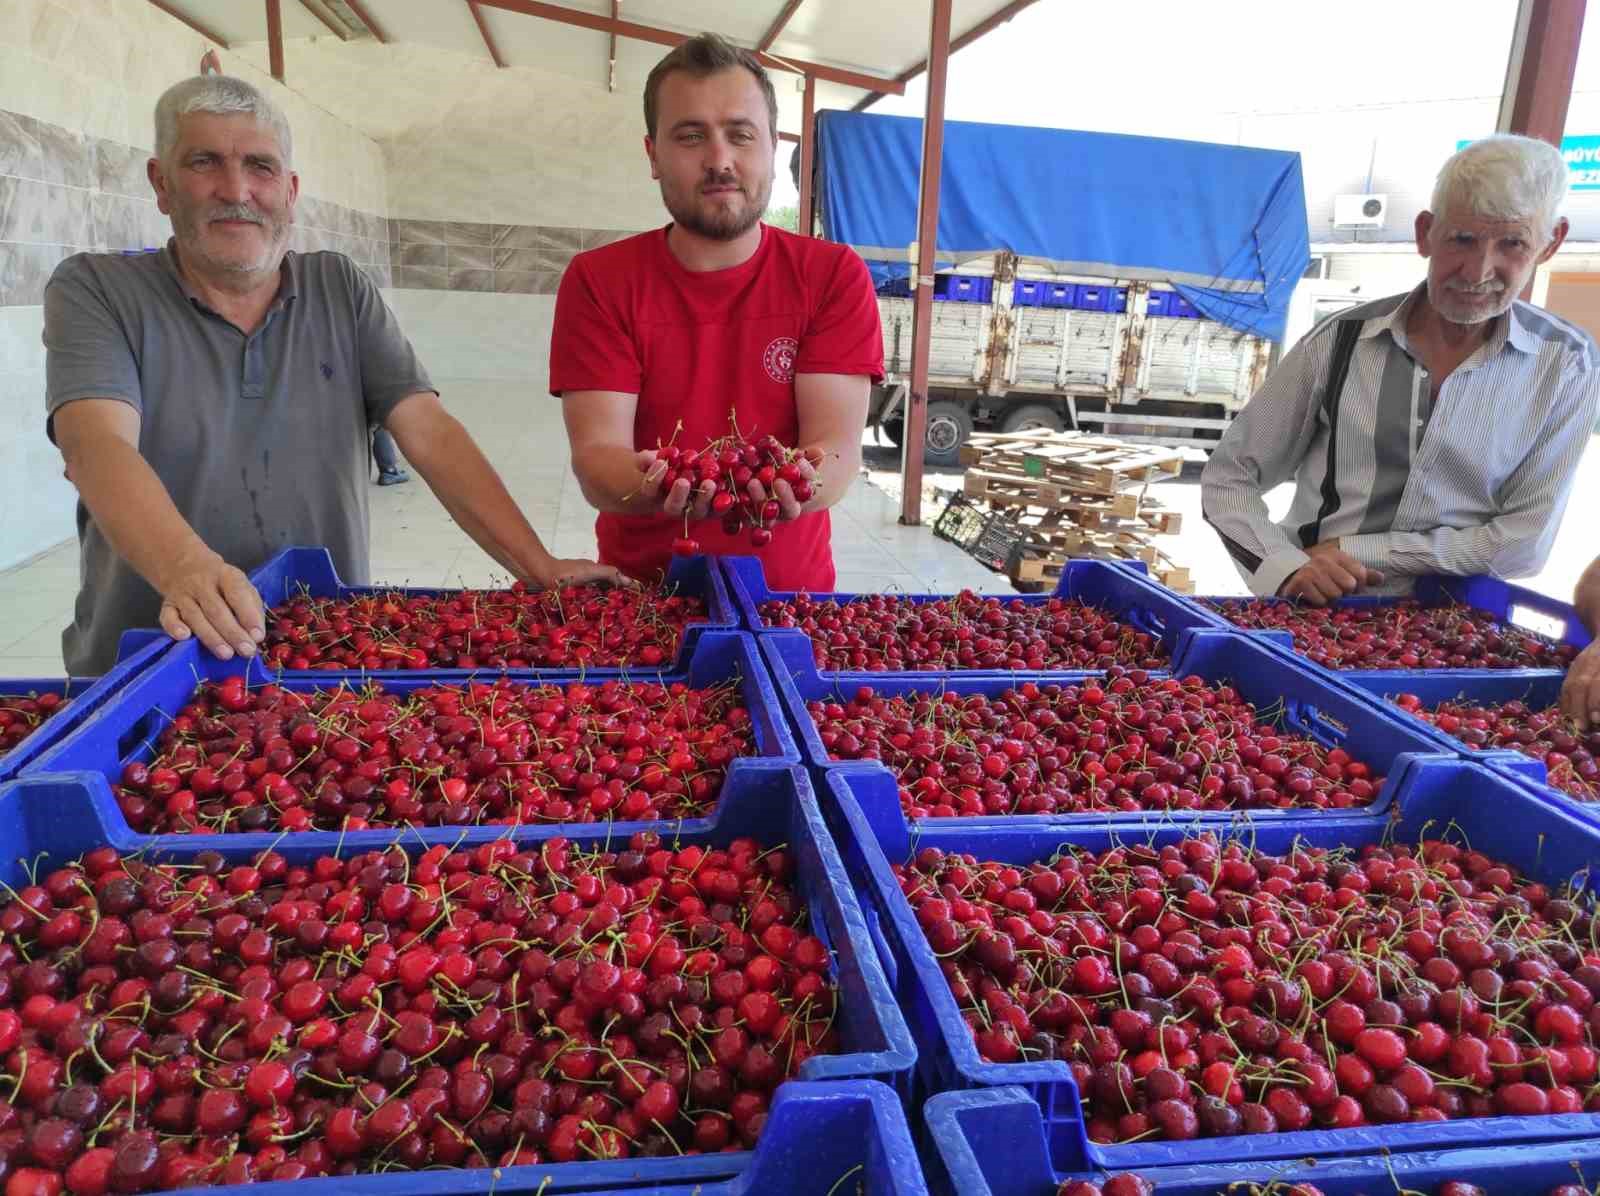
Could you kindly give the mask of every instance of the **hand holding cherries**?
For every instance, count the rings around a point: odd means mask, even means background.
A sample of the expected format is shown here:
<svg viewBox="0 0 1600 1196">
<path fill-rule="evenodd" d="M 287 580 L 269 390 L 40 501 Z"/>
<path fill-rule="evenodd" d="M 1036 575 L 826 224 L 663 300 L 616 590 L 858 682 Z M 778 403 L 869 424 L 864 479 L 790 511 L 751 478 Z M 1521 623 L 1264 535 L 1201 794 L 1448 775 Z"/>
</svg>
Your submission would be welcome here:
<svg viewBox="0 0 1600 1196">
<path fill-rule="evenodd" d="M 822 455 L 819 450 L 788 448 L 770 434 L 749 442 L 735 430 L 734 434 L 712 441 L 702 449 L 685 449 L 673 442 L 638 454 L 636 459 L 643 476 L 639 493 L 650 502 L 659 502 L 664 515 L 685 520 L 685 534 L 673 543 L 674 555 L 694 555 L 701 550 L 699 542 L 689 535 L 688 523 L 714 517 L 720 519 L 724 533 L 735 535 L 749 527 L 751 545 L 759 549 L 772 541 L 771 524 L 797 519 L 816 492 Z"/>
</svg>

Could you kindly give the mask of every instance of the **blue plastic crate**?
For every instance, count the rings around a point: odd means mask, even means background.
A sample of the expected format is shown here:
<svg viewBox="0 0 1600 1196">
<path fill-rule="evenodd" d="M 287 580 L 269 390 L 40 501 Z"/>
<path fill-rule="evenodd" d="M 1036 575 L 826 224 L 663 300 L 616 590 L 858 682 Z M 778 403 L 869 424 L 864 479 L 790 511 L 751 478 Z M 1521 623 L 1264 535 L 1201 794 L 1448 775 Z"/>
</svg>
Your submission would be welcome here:
<svg viewBox="0 0 1600 1196">
<path fill-rule="evenodd" d="M 1481 1184 L 1493 1196 L 1533 1196 L 1583 1176 L 1591 1186 L 1600 1175 L 1600 1141 L 1576 1141 L 1557 1145 L 1494 1146 L 1421 1153 L 1398 1153 L 1352 1158 L 1311 1158 L 1144 1169 L 1138 1173 L 1154 1184 L 1158 1196 L 1221 1196 L 1264 1188 L 1273 1182 L 1314 1184 L 1327 1196 L 1382 1196 L 1402 1191 L 1429 1192 L 1449 1178 Z M 928 1181 L 934 1196 L 1055 1196 L 1060 1184 L 1075 1178 L 1102 1179 L 1104 1174 L 1063 1175 L 1051 1168 L 1039 1107 L 1018 1087 L 943 1093 L 927 1101 L 923 1115 L 930 1144 Z"/>
<path fill-rule="evenodd" d="M 895 1090 L 891 1098 L 870 1098 L 877 1129 L 887 1135 L 876 1145 L 863 1108 L 851 1122 L 834 1121 L 845 1143 L 823 1144 L 812 1140 L 817 1123 L 806 1118 L 762 1139 L 755 1153 L 505 1169 L 497 1186 L 481 1171 L 383 1177 L 371 1193 L 500 1191 L 515 1180 L 512 1190 L 535 1191 L 546 1176 L 561 1173 L 574 1191 L 636 1190 L 651 1182 L 685 1185 L 735 1175 L 757 1164 L 779 1168 L 771 1174 L 780 1178 L 808 1158 L 838 1158 L 832 1151 L 856 1152 L 828 1176 L 831 1183 L 857 1162 L 872 1170 L 885 1162 L 905 1168 L 907 1181 L 916 1176 L 906 1141 L 886 1112 L 907 1099 L 915 1056 L 907 1026 L 897 1008 L 842 860 L 826 829 L 807 776 L 795 766 L 768 767 L 765 792 L 731 805 L 711 824 L 674 831 L 674 845 L 722 845 L 747 836 L 766 846 L 785 845 L 794 856 L 796 889 L 808 908 L 810 928 L 830 949 L 843 1052 L 808 1059 L 783 1091 L 804 1094 L 813 1081 L 878 1080 Z M 0 882 L 15 887 L 108 841 L 121 852 L 131 850 L 98 821 L 90 775 L 65 774 L 15 782 L 0 794 Z M 413 854 L 426 848 L 414 833 L 346 835 L 342 846 L 319 834 L 280 836 L 272 845 L 245 844 L 246 836 L 192 837 L 143 844 L 146 859 L 186 862 L 205 849 L 220 852 L 227 864 L 249 862 L 267 845 L 296 865 L 329 853 L 349 855 L 397 844 Z M 621 828 L 589 825 L 519 829 L 503 837 L 525 845 L 560 837 L 588 850 L 618 842 Z M 324 1191 L 355 1191 L 356 1182 L 336 1179 Z M 825 1101 L 809 1108 L 811 1117 L 830 1117 Z M 912 1193 L 923 1190 L 915 1185 L 881 1190 Z M 817 1086 L 818 1096 L 828 1096 L 833 1089 Z M 762 1147 L 774 1154 L 761 1164 Z M 877 1145 L 890 1149 L 877 1158 Z M 736 1183 L 729 1193 L 748 1190 Z"/>
<path fill-rule="evenodd" d="M 987 595 L 1029 606 L 1043 605 L 1053 597 L 1071 598 L 1106 610 L 1130 626 L 1158 637 L 1169 655 L 1177 650 L 1180 630 L 1192 622 L 1180 598 L 1147 578 L 1141 561 L 1136 568 L 1124 568 L 1124 564 L 1092 560 L 1076 560 L 1066 563 L 1051 595 Z M 790 601 L 799 592 L 769 590 L 761 560 L 750 556 L 730 556 L 721 558 L 728 589 L 743 628 L 762 637 L 770 635 L 802 635 L 797 630 L 771 627 L 761 616 L 759 606 L 769 600 Z M 812 598 L 845 603 L 874 595 L 837 592 L 811 594 Z M 916 604 L 950 598 L 949 594 L 910 594 L 900 596 Z M 1030 677 L 1082 675 L 1082 670 L 1058 670 L 1045 673 L 1029 673 Z M 875 671 L 869 675 L 880 678 L 889 674 Z M 825 671 L 824 676 L 835 677 L 835 671 Z"/>
<path fill-rule="evenodd" d="M 34 760 L 22 777 L 51 773 L 92 772 L 102 783 L 95 791 L 107 801 L 105 822 L 120 834 L 133 835 L 109 791 L 126 762 L 150 759 L 158 734 L 188 701 L 198 683 L 242 674 L 251 685 L 274 682 L 300 692 L 377 681 L 389 692 L 404 693 L 440 683 L 459 684 L 459 677 L 423 671 L 367 676 L 351 673 L 292 674 L 279 678 L 265 672 L 258 661 L 218 661 L 192 640 L 172 650 L 161 662 L 135 679 L 95 715 Z M 751 782 L 746 777 L 776 763 L 797 763 L 799 755 L 780 702 L 751 636 L 740 631 L 706 632 L 697 643 L 686 671 L 647 676 L 648 681 L 705 687 L 737 679 L 745 707 L 750 714 L 757 754 L 730 762 L 718 808 Z M 594 680 L 592 673 L 485 673 L 479 679 L 509 678 L 531 684 L 561 685 Z M 436 842 L 454 842 L 461 834 L 494 837 L 503 826 L 415 828 L 409 834 Z M 617 830 L 700 824 L 703 818 L 665 823 L 611 823 Z M 284 831 L 231 835 L 261 844 L 280 839 Z M 317 834 L 330 841 L 340 837 L 332 832 L 297 832 L 296 839 Z M 170 836 L 183 843 L 195 836 Z"/>
<path fill-rule="evenodd" d="M 1148 294 L 1146 308 L 1147 316 L 1171 317 L 1173 313 L 1173 302 L 1177 297 L 1175 292 L 1151 289 Z"/>
<path fill-rule="evenodd" d="M 1509 582 L 1488 576 L 1452 577 L 1430 575 L 1418 578 L 1413 596 L 1424 605 L 1465 604 L 1488 614 L 1497 621 L 1530 632 L 1529 616 L 1536 616 L 1560 626 L 1559 635 L 1547 637 L 1581 650 L 1591 639 L 1573 607 Z M 1307 661 L 1310 666 L 1339 677 L 1357 676 L 1403 688 L 1418 677 L 1437 676 L 1465 682 L 1487 675 L 1521 678 L 1524 686 L 1560 672 L 1546 669 L 1331 670 Z M 1189 600 L 1185 603 L 1184 626 L 1211 626 L 1246 631 L 1202 603 L 1249 601 L 1236 595 Z M 1338 600 L 1335 607 L 1360 609 L 1391 605 L 1400 599 L 1381 596 L 1358 596 Z M 1246 632 L 1272 642 L 1294 653 L 1292 634 L 1274 629 Z M 1273 598 L 1260 601 L 1282 604 L 1290 600 Z"/>
<path fill-rule="evenodd" d="M 841 852 L 862 893 L 904 1013 L 918 1045 L 918 1094 L 1017 1084 L 1039 1108 L 1045 1125 L 1051 1168 L 1064 1174 L 1254 1160 L 1369 1154 L 1380 1149 L 1400 1151 L 1444 1149 L 1491 1140 L 1503 1143 L 1588 1139 L 1600 1135 L 1600 1114 L 1462 1119 L 1456 1121 L 1102 1146 L 1087 1140 L 1078 1090 L 1066 1062 L 995 1064 L 982 1060 L 940 967 L 889 867 L 910 857 L 914 842 L 903 824 L 871 823 L 851 794 L 850 774 L 836 770 L 824 778 Z M 1303 818 L 1206 828 L 1246 840 L 1262 851 L 1281 854 L 1298 842 L 1319 847 L 1346 847 L 1447 835 L 1471 842 L 1535 880 L 1554 885 L 1574 880 L 1592 891 L 1600 862 L 1600 828 L 1534 799 L 1506 778 L 1463 760 L 1436 758 L 1409 761 L 1398 792 L 1394 819 Z M 1134 828 L 1103 825 L 973 826 L 946 820 L 918 824 L 914 847 L 975 854 L 980 859 L 1022 864 L 1051 858 L 1066 845 L 1098 852 L 1134 838 L 1161 847 L 1203 828 L 1153 820 Z"/>
<path fill-rule="evenodd" d="M 1547 784 L 1548 772 L 1544 762 L 1512 748 L 1477 749 L 1415 716 L 1393 707 L 1389 699 L 1403 692 L 1417 695 L 1426 707 L 1457 700 L 1499 705 L 1516 699 L 1525 702 L 1532 711 L 1556 705 L 1564 676 L 1559 673 L 1537 673 L 1530 678 L 1526 673 L 1487 671 L 1463 677 L 1431 675 L 1403 676 L 1397 682 L 1393 673 L 1366 674 L 1355 672 L 1339 674 L 1345 683 L 1373 695 L 1432 735 L 1442 747 L 1455 751 L 1465 758 L 1513 776 L 1529 785 L 1536 795 L 1555 802 L 1586 819 L 1600 821 L 1600 803 L 1585 802 Z"/>
<path fill-rule="evenodd" d="M 1071 283 L 1045 282 L 1042 286 L 1040 305 L 1049 308 L 1072 308 L 1076 305 L 1077 285 Z"/>
<path fill-rule="evenodd" d="M 83 723 L 161 656 L 171 642 L 162 636 L 135 648 L 101 678 L 0 679 L 0 695 L 24 695 L 32 693 L 59 692 L 71 700 L 69 704 L 37 728 L 10 752 L 0 758 L 0 783 L 11 779 L 30 767 L 34 761 Z"/>
<path fill-rule="evenodd" d="M 993 292 L 993 278 L 986 276 L 969 276 L 954 274 L 940 274 L 935 276 L 934 299 L 945 301 L 983 303 L 989 302 Z"/>
<path fill-rule="evenodd" d="M 1107 289 L 1104 311 L 1114 314 L 1126 313 L 1127 308 L 1127 287 L 1112 287 Z"/>
<path fill-rule="evenodd" d="M 305 594 L 317 598 L 349 599 L 360 595 L 395 591 L 407 595 L 447 595 L 456 591 L 428 587 L 350 586 L 341 582 L 328 550 L 318 547 L 293 547 L 283 550 L 249 576 L 269 608 Z M 662 668 L 682 668 L 693 651 L 698 637 L 708 631 L 735 629 L 739 621 L 714 557 L 699 556 L 690 558 L 675 558 L 665 580 L 681 593 L 705 600 L 708 619 L 685 627 L 676 660 L 663 664 Z M 584 670 L 586 676 L 599 679 L 640 672 L 653 666 L 591 667 Z M 486 670 L 432 670 L 435 675 L 463 677 Z M 331 670 L 284 670 L 284 675 L 326 673 Z M 398 674 L 415 670 L 384 670 Z"/>
<path fill-rule="evenodd" d="M 1102 284 L 1076 284 L 1073 306 L 1078 310 L 1098 312 L 1108 311 L 1113 288 Z"/>
<path fill-rule="evenodd" d="M 1040 280 L 1016 279 L 1013 285 L 1013 305 L 1018 306 L 1043 307 L 1047 284 Z"/>
<path fill-rule="evenodd" d="M 1343 747 L 1386 779 L 1369 806 L 1343 809 L 1105 812 L 1059 815 L 1008 815 L 971 818 L 917 820 L 918 831 L 945 825 L 1138 825 L 1156 818 L 1213 826 L 1247 819 L 1256 825 L 1351 817 L 1377 823 L 1386 820 L 1407 762 L 1415 756 L 1448 758 L 1434 738 L 1415 728 L 1415 720 L 1327 681 L 1285 656 L 1234 632 L 1187 632 L 1174 662 L 1171 674 L 1229 683 L 1259 710 L 1283 709 L 1279 722 L 1285 731 L 1310 736 L 1329 747 Z M 831 761 L 806 707 L 809 701 L 850 697 L 863 684 L 885 694 L 944 693 L 995 695 L 1035 677 L 1045 683 L 1057 675 L 875 674 L 818 674 L 811 666 L 808 640 L 796 634 L 774 634 L 761 640 L 776 687 L 787 707 L 804 763 L 821 772 L 846 770 L 862 789 L 875 827 L 906 829 L 895 780 L 887 767 L 868 762 Z"/>
<path fill-rule="evenodd" d="M 1201 318 L 1201 313 L 1180 293 L 1174 292 L 1168 306 L 1167 315 L 1174 318 L 1185 318 L 1194 319 Z"/>
</svg>

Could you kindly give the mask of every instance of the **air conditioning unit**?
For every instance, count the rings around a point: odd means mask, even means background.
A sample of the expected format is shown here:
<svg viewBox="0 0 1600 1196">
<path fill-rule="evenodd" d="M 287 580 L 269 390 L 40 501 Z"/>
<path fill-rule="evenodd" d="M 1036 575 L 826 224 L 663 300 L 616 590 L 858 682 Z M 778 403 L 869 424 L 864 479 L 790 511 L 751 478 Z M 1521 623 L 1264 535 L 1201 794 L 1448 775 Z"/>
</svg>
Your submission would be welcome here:
<svg viewBox="0 0 1600 1196">
<path fill-rule="evenodd" d="M 1340 228 L 1359 228 L 1380 227 L 1386 223 L 1388 207 L 1388 196 L 1384 194 L 1352 194 L 1334 196 L 1334 226 Z"/>
</svg>

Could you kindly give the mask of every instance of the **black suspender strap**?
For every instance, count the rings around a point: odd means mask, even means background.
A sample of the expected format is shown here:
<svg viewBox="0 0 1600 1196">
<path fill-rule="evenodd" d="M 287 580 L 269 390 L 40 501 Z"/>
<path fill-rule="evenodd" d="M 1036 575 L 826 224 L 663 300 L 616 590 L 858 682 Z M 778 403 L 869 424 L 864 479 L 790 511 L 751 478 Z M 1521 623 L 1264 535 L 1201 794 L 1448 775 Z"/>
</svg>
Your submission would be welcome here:
<svg viewBox="0 0 1600 1196">
<path fill-rule="evenodd" d="M 1351 360 L 1364 321 L 1359 319 L 1341 320 L 1334 334 L 1335 340 L 1329 365 L 1327 385 L 1322 398 L 1322 406 L 1328 425 L 1327 459 L 1324 479 L 1321 487 L 1322 501 L 1316 520 L 1300 526 L 1298 535 L 1302 548 L 1309 548 L 1320 542 L 1322 523 L 1340 508 L 1337 469 L 1337 451 L 1339 407 Z"/>
</svg>

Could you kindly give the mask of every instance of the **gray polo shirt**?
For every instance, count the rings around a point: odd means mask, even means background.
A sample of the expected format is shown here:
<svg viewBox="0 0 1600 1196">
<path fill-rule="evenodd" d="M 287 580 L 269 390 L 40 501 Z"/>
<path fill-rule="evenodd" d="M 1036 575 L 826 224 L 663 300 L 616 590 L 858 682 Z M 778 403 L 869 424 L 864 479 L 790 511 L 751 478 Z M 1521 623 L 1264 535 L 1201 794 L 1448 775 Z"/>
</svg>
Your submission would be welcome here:
<svg viewBox="0 0 1600 1196">
<path fill-rule="evenodd" d="M 164 252 L 144 255 L 78 254 L 60 263 L 44 293 L 44 339 L 47 352 L 47 421 L 60 406 L 85 397 L 124 400 L 141 413 L 139 449 L 196 533 L 227 561 L 249 573 L 288 544 L 325 545 L 346 582 L 365 585 L 369 577 L 368 434 L 405 396 L 434 389 L 377 288 L 347 257 L 333 252 L 285 255 L 279 292 L 261 325 L 249 336 L 205 305 L 179 277 L 171 241 Z M 117 555 L 80 501 L 77 510 L 82 575 L 72 624 L 62 633 L 65 662 L 73 675 L 98 675 L 112 666 L 123 630 L 157 625 L 160 596 Z"/>
</svg>

